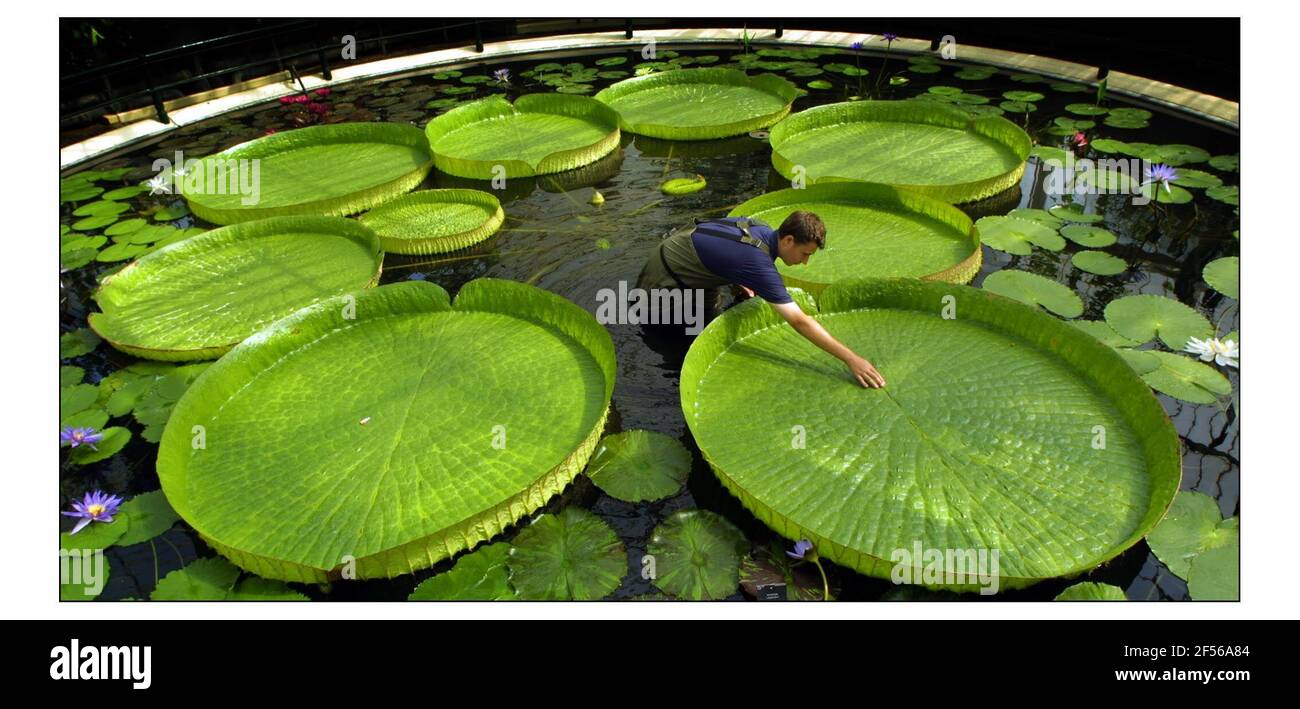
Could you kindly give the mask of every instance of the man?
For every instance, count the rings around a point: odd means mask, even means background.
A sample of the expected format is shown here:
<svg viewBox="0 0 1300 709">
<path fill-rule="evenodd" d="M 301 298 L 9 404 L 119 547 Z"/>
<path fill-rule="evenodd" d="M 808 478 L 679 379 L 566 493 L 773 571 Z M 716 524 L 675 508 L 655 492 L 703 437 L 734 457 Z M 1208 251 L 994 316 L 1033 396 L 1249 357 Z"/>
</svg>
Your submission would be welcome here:
<svg viewBox="0 0 1300 709">
<path fill-rule="evenodd" d="M 805 263 L 825 242 L 825 226 L 818 216 L 808 211 L 796 211 L 788 216 L 776 231 L 756 219 L 736 218 L 698 220 L 695 229 L 680 231 L 665 239 L 651 252 L 638 280 L 638 287 L 648 290 L 657 288 L 712 289 L 731 283 L 738 284 L 747 295 L 761 297 L 799 333 L 825 351 L 844 362 L 855 379 L 864 387 L 884 387 L 885 380 L 872 364 L 833 337 L 819 322 L 803 312 L 788 293 L 775 266 L 776 257 L 791 266 Z"/>
</svg>

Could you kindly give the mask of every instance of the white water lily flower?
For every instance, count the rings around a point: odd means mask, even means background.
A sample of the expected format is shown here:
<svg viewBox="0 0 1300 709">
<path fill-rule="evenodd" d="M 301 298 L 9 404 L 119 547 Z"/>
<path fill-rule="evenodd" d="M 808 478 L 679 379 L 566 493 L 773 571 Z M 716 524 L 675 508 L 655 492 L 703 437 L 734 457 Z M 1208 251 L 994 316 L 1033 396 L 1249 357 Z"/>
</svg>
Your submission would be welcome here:
<svg viewBox="0 0 1300 709">
<path fill-rule="evenodd" d="M 1200 360 L 1207 362 L 1212 360 L 1221 366 L 1225 365 L 1234 367 L 1238 367 L 1239 349 L 1237 343 L 1232 340 L 1220 340 L 1216 338 L 1208 338 L 1202 340 L 1192 337 L 1184 348 L 1185 352 L 1197 354 Z"/>
<path fill-rule="evenodd" d="M 161 193 L 170 194 L 170 186 L 168 180 L 162 175 L 158 175 L 149 180 L 148 185 L 150 188 L 150 194 L 153 195 Z"/>
</svg>

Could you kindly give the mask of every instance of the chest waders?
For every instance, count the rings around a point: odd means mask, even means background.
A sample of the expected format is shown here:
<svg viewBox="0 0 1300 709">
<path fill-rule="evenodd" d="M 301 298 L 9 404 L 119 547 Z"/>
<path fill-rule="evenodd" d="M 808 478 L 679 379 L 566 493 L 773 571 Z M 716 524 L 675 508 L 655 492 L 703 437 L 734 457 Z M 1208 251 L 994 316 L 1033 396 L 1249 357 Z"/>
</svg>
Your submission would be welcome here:
<svg viewBox="0 0 1300 709">
<path fill-rule="evenodd" d="M 695 248 L 692 237 L 694 233 L 737 241 L 761 249 L 767 256 L 772 257 L 771 249 L 765 241 L 750 234 L 751 221 L 741 219 L 735 222 L 696 219 L 694 226 L 677 231 L 660 242 L 656 249 L 657 253 L 649 258 L 638 282 L 638 287 L 646 289 L 661 288 L 673 288 L 686 289 L 692 288 L 713 289 L 731 283 L 730 279 L 719 277 L 704 266 Z"/>
</svg>

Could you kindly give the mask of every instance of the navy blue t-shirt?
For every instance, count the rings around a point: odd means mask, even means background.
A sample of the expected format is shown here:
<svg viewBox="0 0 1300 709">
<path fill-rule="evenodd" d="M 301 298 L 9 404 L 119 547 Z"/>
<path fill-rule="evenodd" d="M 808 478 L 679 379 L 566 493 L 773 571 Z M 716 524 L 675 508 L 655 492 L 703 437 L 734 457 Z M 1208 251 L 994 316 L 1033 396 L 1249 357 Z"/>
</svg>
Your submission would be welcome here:
<svg viewBox="0 0 1300 709">
<path fill-rule="evenodd" d="M 774 264 L 777 252 L 777 232 L 759 220 L 751 220 L 750 235 L 763 240 L 769 246 L 772 256 L 752 245 L 722 237 L 703 234 L 698 230 L 692 235 L 692 240 L 701 262 L 707 269 L 721 277 L 749 288 L 769 303 L 780 304 L 793 302 Z M 727 221 L 735 222 L 741 218 L 727 218 Z"/>
</svg>

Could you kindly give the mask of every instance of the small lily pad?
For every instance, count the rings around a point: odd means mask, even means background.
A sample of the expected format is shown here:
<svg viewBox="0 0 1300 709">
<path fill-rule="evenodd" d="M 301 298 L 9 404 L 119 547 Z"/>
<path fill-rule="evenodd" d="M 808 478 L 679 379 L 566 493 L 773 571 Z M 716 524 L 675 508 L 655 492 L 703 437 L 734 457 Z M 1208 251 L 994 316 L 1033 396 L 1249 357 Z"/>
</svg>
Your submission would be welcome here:
<svg viewBox="0 0 1300 709">
<path fill-rule="evenodd" d="M 975 226 L 982 242 L 992 248 L 1016 255 L 1029 255 L 1032 251 L 1032 245 L 1052 251 L 1061 251 L 1065 246 L 1065 241 L 1052 227 L 1035 220 L 1004 216 L 992 216 L 979 219 Z"/>
<path fill-rule="evenodd" d="M 137 495 L 124 503 L 120 509 L 127 514 L 130 525 L 127 531 L 117 543 L 121 546 L 127 546 L 150 540 L 164 533 L 179 521 L 179 517 L 169 503 L 161 489 Z"/>
<path fill-rule="evenodd" d="M 188 215 L 190 211 L 186 205 L 182 203 L 170 207 L 166 207 L 159 210 L 153 214 L 154 221 L 171 221 L 176 220 Z"/>
<path fill-rule="evenodd" d="M 1126 601 L 1127 597 L 1122 589 L 1113 585 L 1089 582 L 1084 582 L 1069 587 L 1056 596 L 1054 600 L 1059 601 Z"/>
<path fill-rule="evenodd" d="M 1005 99 L 1012 102 L 1023 102 L 1032 103 L 1040 101 L 1046 98 L 1044 94 L 1036 92 L 1019 90 L 1007 91 L 1002 94 Z"/>
<path fill-rule="evenodd" d="M 90 231 L 97 230 L 115 223 L 118 219 L 117 215 L 107 214 L 87 217 L 73 223 L 70 227 L 76 231 Z"/>
<path fill-rule="evenodd" d="M 997 105 L 1005 111 L 1011 113 L 1022 114 L 1036 111 L 1037 107 L 1033 103 L 1014 101 L 1003 101 Z"/>
<path fill-rule="evenodd" d="M 661 186 L 661 191 L 669 195 L 678 196 L 693 193 L 702 190 L 708 184 L 702 175 L 697 175 L 692 178 L 676 178 L 665 181 Z"/>
<path fill-rule="evenodd" d="M 80 328 L 63 334 L 60 338 L 59 358 L 64 359 L 76 357 L 91 352 L 100 344 L 101 340 L 90 328 Z"/>
<path fill-rule="evenodd" d="M 1151 200 L 1154 191 L 1154 200 L 1159 203 L 1174 204 L 1185 204 L 1192 201 L 1193 195 L 1186 190 L 1176 185 L 1167 184 L 1161 185 L 1152 183 L 1140 187 L 1140 194 Z"/>
<path fill-rule="evenodd" d="M 1083 313 L 1083 303 L 1079 296 L 1069 288 L 1055 281 L 1029 272 L 1014 270 L 1005 270 L 989 274 L 982 283 L 983 289 L 1032 305 L 1038 305 L 1065 318 L 1076 318 Z"/>
<path fill-rule="evenodd" d="M 693 600 L 716 600 L 726 598 L 735 592 L 739 583 L 739 572 L 746 545 L 743 534 L 730 522 L 718 514 L 698 508 L 676 512 L 656 528 L 646 549 L 656 560 L 655 586 L 679 598 Z"/>
<path fill-rule="evenodd" d="M 1090 248 L 1103 248 L 1116 243 L 1117 237 L 1111 232 L 1103 228 L 1081 224 L 1070 224 L 1060 230 L 1061 235 L 1082 246 Z"/>
<path fill-rule="evenodd" d="M 1239 187 L 1235 185 L 1219 185 L 1219 186 L 1208 188 L 1205 193 L 1209 198 L 1235 206 L 1239 205 Z"/>
<path fill-rule="evenodd" d="M 100 216 L 115 216 L 120 214 L 129 210 L 129 205 L 118 202 L 106 200 L 101 200 L 83 205 L 74 211 L 72 215 L 81 217 Z"/>
<path fill-rule="evenodd" d="M 1115 275 L 1123 272 L 1128 269 L 1128 265 L 1124 260 L 1100 251 L 1081 251 L 1072 255 L 1071 262 L 1076 268 L 1089 273 L 1105 276 Z"/>
<path fill-rule="evenodd" d="M 515 598 L 515 593 L 509 582 L 509 570 L 507 564 L 510 553 L 510 543 L 497 543 L 482 547 L 461 557 L 450 570 L 427 579 L 419 584 L 408 598 L 413 601 L 428 600 L 448 601 L 453 600 L 507 600 Z"/>
<path fill-rule="evenodd" d="M 509 552 L 509 582 L 517 590 L 519 598 L 527 600 L 596 600 L 606 596 L 618 588 L 628 571 L 626 550 L 612 529 L 592 513 L 578 507 L 566 507 L 558 513 L 544 515 L 518 533 Z"/>
<path fill-rule="evenodd" d="M 234 601 L 310 601 L 308 597 L 301 593 L 292 589 L 285 582 L 256 577 L 249 577 L 240 582 L 226 595 L 225 600 Z"/>
<path fill-rule="evenodd" d="M 1080 205 L 1072 203 L 1070 204 L 1061 204 L 1055 205 L 1049 209 L 1050 213 L 1063 220 L 1082 223 L 1094 223 L 1102 221 L 1105 218 L 1101 215 L 1093 213 L 1085 213 Z"/>
<path fill-rule="evenodd" d="M 103 438 L 95 444 L 95 448 L 85 445 L 80 446 L 69 453 L 69 461 L 75 464 L 84 465 L 107 459 L 118 452 L 130 441 L 132 434 L 129 429 L 122 427 L 109 427 L 101 431 Z"/>
<path fill-rule="evenodd" d="M 1207 172 L 1190 168 L 1179 168 L 1177 171 L 1177 185 L 1186 188 L 1208 188 L 1221 186 L 1223 183 L 1219 177 Z"/>
<path fill-rule="evenodd" d="M 807 83 L 808 88 L 819 90 L 827 90 L 833 88 L 833 84 L 826 80 L 814 80 Z"/>
<path fill-rule="evenodd" d="M 66 387 L 76 385 L 82 382 L 86 371 L 81 367 L 65 365 L 60 367 L 60 387 Z"/>
<path fill-rule="evenodd" d="M 1103 321 L 1081 320 L 1071 320 L 1071 324 L 1086 332 L 1106 345 L 1117 348 L 1122 347 L 1133 347 L 1144 343 L 1125 338 Z"/>
<path fill-rule="evenodd" d="M 1220 397 L 1230 395 L 1232 391 L 1230 382 L 1215 369 L 1194 359 L 1182 355 L 1158 351 L 1149 351 L 1150 355 L 1158 360 L 1159 367 L 1141 375 L 1143 380 L 1155 390 L 1175 398 L 1192 403 L 1201 404 L 1212 404 Z"/>
<path fill-rule="evenodd" d="M 1077 115 L 1090 116 L 1098 116 L 1107 114 L 1109 109 L 1092 104 L 1082 103 L 1073 103 L 1065 106 L 1066 110 Z"/>
<path fill-rule="evenodd" d="M 1239 546 L 1234 544 L 1210 550 L 1195 557 L 1191 562 L 1187 580 L 1189 594 L 1193 600 L 1207 601 L 1211 600 L 1234 601 L 1239 599 Z"/>
<path fill-rule="evenodd" d="M 150 598 L 156 601 L 168 601 L 225 600 L 233 588 L 241 572 L 238 568 L 221 558 L 205 558 L 195 560 L 185 567 L 169 573 L 159 581 Z"/>
<path fill-rule="evenodd" d="M 1160 360 L 1149 350 L 1137 350 L 1126 348 L 1116 348 L 1117 351 L 1135 373 L 1142 375 L 1157 370 L 1160 366 Z"/>
<path fill-rule="evenodd" d="M 1172 350 L 1181 351 L 1192 336 L 1201 339 L 1212 336 L 1214 331 L 1208 320 L 1198 312 L 1176 300 L 1161 296 L 1144 294 L 1123 297 L 1110 302 L 1105 309 L 1105 321 L 1118 333 L 1132 340 L 1146 342 L 1157 336 Z"/>
<path fill-rule="evenodd" d="M 1225 546 L 1237 546 L 1239 539 L 1239 520 L 1235 518 L 1224 519 L 1216 501 L 1207 495 L 1193 491 L 1180 491 L 1164 518 L 1147 536 L 1147 541 L 1153 553 L 1172 573 L 1187 580 L 1190 564 L 1193 558 L 1207 551 Z"/>
<path fill-rule="evenodd" d="M 1210 158 L 1208 162 L 1210 166 L 1221 171 L 1236 172 L 1239 168 L 1239 155 L 1221 155 Z"/>
<path fill-rule="evenodd" d="M 1231 298 L 1239 298 L 1239 257 L 1223 257 L 1210 262 L 1204 267 L 1202 275 L 1206 283 L 1215 290 Z"/>
<path fill-rule="evenodd" d="M 147 220 L 139 218 L 132 218 L 116 223 L 104 231 L 105 236 L 114 237 L 129 234 L 138 230 L 144 227 L 148 224 Z"/>
<path fill-rule="evenodd" d="M 689 475 L 691 464 L 691 454 L 679 441 L 660 433 L 642 430 L 635 430 L 607 436 L 600 441 L 586 472 L 596 486 L 616 499 L 631 502 L 655 500 L 670 496 L 680 490 Z"/>
</svg>

